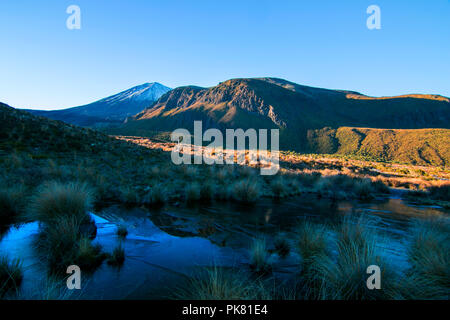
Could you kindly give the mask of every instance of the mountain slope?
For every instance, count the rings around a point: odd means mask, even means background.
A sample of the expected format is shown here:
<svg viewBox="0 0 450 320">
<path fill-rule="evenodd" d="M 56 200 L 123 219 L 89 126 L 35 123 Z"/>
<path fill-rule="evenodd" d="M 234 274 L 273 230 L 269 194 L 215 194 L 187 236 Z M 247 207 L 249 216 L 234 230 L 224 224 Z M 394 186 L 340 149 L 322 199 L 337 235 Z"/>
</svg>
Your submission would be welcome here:
<svg viewBox="0 0 450 320">
<path fill-rule="evenodd" d="M 226 81 L 212 88 L 184 87 L 177 88 L 162 96 L 157 102 L 134 117 L 120 128 L 122 133 L 153 131 L 171 131 L 180 127 L 192 130 L 193 120 L 203 120 L 203 128 L 216 127 L 221 129 L 230 128 L 280 128 L 280 143 L 282 148 L 314 152 L 308 142 L 308 131 L 329 127 L 357 127 L 407 129 L 428 128 L 450 128 L 450 103 L 448 98 L 437 95 L 409 95 L 394 97 L 373 98 L 351 91 L 330 90 L 299 85 L 285 80 L 273 78 L 258 78 L 254 79 L 234 79 Z"/>
<path fill-rule="evenodd" d="M 450 165 L 450 130 L 446 129 L 384 129 L 362 128 L 341 127 L 337 129 L 326 128 L 308 131 L 308 142 L 310 149 L 322 154 L 336 154 L 371 160 L 407 163 L 417 165 L 431 165 L 446 166 Z"/>
<path fill-rule="evenodd" d="M 147 83 L 121 92 L 117 94 L 86 105 L 67 109 L 51 111 L 26 110 L 36 115 L 43 116 L 56 120 L 61 120 L 65 122 L 82 126 L 100 126 L 115 123 L 122 123 L 127 117 L 135 115 L 151 105 L 163 95 L 171 89 L 158 83 Z"/>
</svg>

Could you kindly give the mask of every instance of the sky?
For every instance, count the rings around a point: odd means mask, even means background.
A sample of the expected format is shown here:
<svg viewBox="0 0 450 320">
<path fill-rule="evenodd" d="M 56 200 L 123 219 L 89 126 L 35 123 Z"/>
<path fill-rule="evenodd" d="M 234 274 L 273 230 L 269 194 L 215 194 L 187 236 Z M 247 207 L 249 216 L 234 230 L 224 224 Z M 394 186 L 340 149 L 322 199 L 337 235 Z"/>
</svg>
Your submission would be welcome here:
<svg viewBox="0 0 450 320">
<path fill-rule="evenodd" d="M 209 87 L 231 78 L 252 77 L 278 77 L 301 84 L 325 88 L 353 90 L 372 96 L 386 96 L 410 93 L 430 93 L 450 96 L 450 1 L 382 0 L 303 1 L 299 0 L 192 0 L 188 1 L 156 0 L 0 0 L 0 101 L 14 107 L 51 110 L 83 105 L 146 82 L 159 82 L 170 87 L 189 85 Z M 381 11 L 381 29 L 368 30 L 366 23 L 368 6 L 377 4 Z M 71 5 L 78 5 L 81 11 L 81 29 L 69 30 L 65 24 L 70 15 L 65 10 Z"/>
</svg>

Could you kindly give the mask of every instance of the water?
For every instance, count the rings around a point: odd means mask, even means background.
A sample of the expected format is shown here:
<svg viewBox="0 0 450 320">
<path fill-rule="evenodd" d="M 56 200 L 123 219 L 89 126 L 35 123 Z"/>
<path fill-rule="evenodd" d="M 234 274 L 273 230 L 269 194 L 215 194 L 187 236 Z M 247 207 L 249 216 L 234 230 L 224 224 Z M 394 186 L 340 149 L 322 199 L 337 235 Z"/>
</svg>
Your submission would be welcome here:
<svg viewBox="0 0 450 320">
<path fill-rule="evenodd" d="M 408 241 L 408 228 L 412 218 L 427 215 L 438 215 L 447 214 L 438 208 L 408 205 L 399 198 L 378 199 L 369 203 L 359 202 L 337 202 L 311 197 L 299 197 L 278 202 L 266 199 L 254 205 L 219 202 L 188 207 L 184 206 L 168 206 L 153 211 L 142 208 L 127 209 L 115 206 L 104 209 L 93 216 L 98 228 L 96 242 L 100 243 L 106 252 L 111 252 L 120 242 L 124 246 L 126 257 L 124 265 L 120 268 L 110 266 L 105 263 L 91 275 L 82 273 L 82 290 L 73 295 L 74 298 L 91 299 L 116 299 L 171 298 L 178 285 L 198 268 L 214 265 L 248 268 L 248 249 L 252 240 L 258 237 L 264 237 L 267 241 L 269 250 L 273 250 L 273 239 L 278 236 L 282 236 L 295 246 L 296 226 L 305 218 L 332 226 L 338 223 L 343 216 L 350 214 L 362 214 L 370 218 L 373 226 L 381 236 L 379 246 L 384 248 L 384 256 L 400 270 L 407 269 L 405 245 Z M 47 275 L 43 261 L 38 260 L 33 244 L 39 229 L 38 223 L 30 223 L 17 227 L 13 227 L 0 239 L 0 254 L 6 254 L 12 258 L 21 258 L 25 270 L 21 293 L 23 297 L 35 297 L 37 288 L 41 285 Z M 281 258 L 273 253 L 274 273 L 276 277 L 292 276 L 298 269 L 299 256 L 292 250 L 287 258 Z M 125 240 L 120 240 L 116 234 L 117 224 L 126 224 L 129 234 Z"/>
</svg>

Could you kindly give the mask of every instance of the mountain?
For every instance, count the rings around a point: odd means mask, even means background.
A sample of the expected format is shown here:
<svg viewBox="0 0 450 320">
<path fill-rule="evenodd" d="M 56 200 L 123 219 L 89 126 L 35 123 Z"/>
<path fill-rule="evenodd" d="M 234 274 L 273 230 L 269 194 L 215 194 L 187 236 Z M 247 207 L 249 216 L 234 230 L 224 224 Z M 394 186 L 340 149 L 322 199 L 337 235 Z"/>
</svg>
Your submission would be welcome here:
<svg viewBox="0 0 450 320">
<path fill-rule="evenodd" d="M 114 95 L 86 105 L 67 109 L 51 111 L 26 110 L 33 114 L 82 126 L 87 126 L 98 127 L 108 125 L 122 123 L 127 117 L 135 115 L 151 105 L 164 94 L 171 90 L 171 89 L 161 84 L 155 82 L 153 83 L 147 83 L 132 88 Z"/>
<path fill-rule="evenodd" d="M 193 120 L 202 120 L 204 129 L 214 127 L 221 129 L 230 128 L 280 128 L 280 144 L 282 149 L 312 152 L 318 151 L 314 147 L 315 131 L 324 128 L 355 127 L 401 129 L 438 128 L 450 128 L 450 99 L 439 95 L 427 95 L 415 94 L 390 97 L 369 97 L 354 91 L 332 90 L 305 86 L 275 78 L 252 78 L 250 79 L 232 79 L 210 88 L 205 88 L 190 86 L 177 88 L 165 94 L 151 106 L 138 114 L 121 126 L 115 133 L 132 135 L 136 133 L 142 135 L 146 132 L 161 131 L 171 131 L 177 128 L 193 129 Z"/>
</svg>

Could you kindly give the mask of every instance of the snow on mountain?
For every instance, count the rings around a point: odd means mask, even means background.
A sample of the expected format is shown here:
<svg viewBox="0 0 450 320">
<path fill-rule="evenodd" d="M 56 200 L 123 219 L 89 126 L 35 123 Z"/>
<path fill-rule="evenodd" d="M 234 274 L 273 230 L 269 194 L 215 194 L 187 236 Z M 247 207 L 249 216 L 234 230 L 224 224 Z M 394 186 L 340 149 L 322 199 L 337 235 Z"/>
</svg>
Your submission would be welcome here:
<svg viewBox="0 0 450 320">
<path fill-rule="evenodd" d="M 60 110 L 51 111 L 27 110 L 34 114 L 50 118 L 55 120 L 59 120 L 73 124 L 83 126 L 100 126 L 109 125 L 113 123 L 122 123 L 126 118 L 137 114 L 150 106 L 164 94 L 172 89 L 156 82 L 152 83 L 146 83 L 129 89 L 86 105 Z"/>
</svg>

